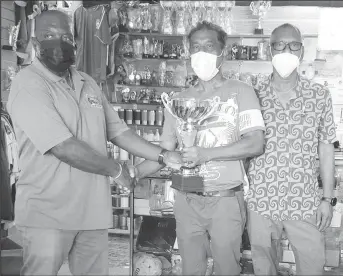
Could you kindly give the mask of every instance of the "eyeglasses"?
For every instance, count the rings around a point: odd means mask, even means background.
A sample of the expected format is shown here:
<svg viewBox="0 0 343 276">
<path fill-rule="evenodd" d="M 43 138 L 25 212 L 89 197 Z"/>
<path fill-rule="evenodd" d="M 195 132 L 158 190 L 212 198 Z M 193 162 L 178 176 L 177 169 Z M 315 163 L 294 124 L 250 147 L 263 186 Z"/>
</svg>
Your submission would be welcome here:
<svg viewBox="0 0 343 276">
<path fill-rule="evenodd" d="M 281 41 L 277 42 L 274 42 L 271 44 L 273 49 L 277 51 L 281 51 L 285 50 L 288 45 L 291 51 L 299 51 L 301 48 L 303 44 L 301 42 L 293 41 L 288 43 Z"/>
</svg>

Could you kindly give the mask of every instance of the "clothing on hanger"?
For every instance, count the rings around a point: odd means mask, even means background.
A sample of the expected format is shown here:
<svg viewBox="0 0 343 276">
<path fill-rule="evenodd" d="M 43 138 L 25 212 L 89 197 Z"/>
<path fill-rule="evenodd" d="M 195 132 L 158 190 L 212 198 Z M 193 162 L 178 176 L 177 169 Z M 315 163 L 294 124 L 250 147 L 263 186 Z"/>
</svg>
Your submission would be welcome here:
<svg viewBox="0 0 343 276">
<path fill-rule="evenodd" d="M 108 11 L 109 9 L 102 5 L 98 5 L 93 7 L 87 8 L 80 6 L 74 11 L 74 35 L 77 48 L 76 53 L 76 68 L 88 74 L 99 83 L 106 80 L 106 70 L 108 51 L 108 47 L 111 43 L 111 37 L 108 19 Z"/>
</svg>

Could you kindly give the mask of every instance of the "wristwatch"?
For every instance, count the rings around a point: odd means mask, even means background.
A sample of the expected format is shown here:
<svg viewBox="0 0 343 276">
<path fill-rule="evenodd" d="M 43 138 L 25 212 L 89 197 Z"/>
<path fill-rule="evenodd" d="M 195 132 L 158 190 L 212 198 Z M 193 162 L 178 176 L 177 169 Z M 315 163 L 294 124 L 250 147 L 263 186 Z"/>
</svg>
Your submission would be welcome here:
<svg viewBox="0 0 343 276">
<path fill-rule="evenodd" d="M 164 160 L 164 154 L 168 151 L 164 149 L 162 149 L 158 157 L 158 163 L 161 165 L 165 165 Z"/>
<path fill-rule="evenodd" d="M 333 206 L 335 206 L 337 203 L 337 198 L 335 197 L 329 198 L 331 197 L 322 197 L 322 199 L 320 200 L 325 201 L 329 203 Z"/>
</svg>

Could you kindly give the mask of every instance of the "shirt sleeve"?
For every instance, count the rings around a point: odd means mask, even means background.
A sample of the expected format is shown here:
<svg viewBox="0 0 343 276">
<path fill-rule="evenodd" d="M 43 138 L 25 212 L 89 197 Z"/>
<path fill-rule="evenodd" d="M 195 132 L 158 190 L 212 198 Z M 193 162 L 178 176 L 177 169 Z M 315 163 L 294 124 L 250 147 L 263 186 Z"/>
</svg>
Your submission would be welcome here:
<svg viewBox="0 0 343 276">
<path fill-rule="evenodd" d="M 261 130 L 265 131 L 265 126 L 261 110 L 259 101 L 253 88 L 245 83 L 240 90 L 238 98 L 239 110 L 239 125 L 240 135 L 244 135 L 245 133 L 257 130 Z"/>
<path fill-rule="evenodd" d="M 73 136 L 66 125 L 55 107 L 53 100 L 46 87 L 37 81 L 37 85 L 25 88 L 18 91 L 11 91 L 11 93 L 18 93 L 9 108 L 9 112 L 14 124 L 25 133 L 28 138 L 42 155 L 55 146 Z"/>
<path fill-rule="evenodd" d="M 328 144 L 333 143 L 337 140 L 336 138 L 336 134 L 334 118 L 333 113 L 332 100 L 331 95 L 329 91 L 327 91 L 325 98 L 325 103 L 319 125 L 319 141 Z"/>
<path fill-rule="evenodd" d="M 120 135 L 124 132 L 128 130 L 129 130 L 129 128 L 123 120 L 119 118 L 117 111 L 115 111 L 113 107 L 106 98 L 104 94 L 105 93 L 102 93 L 102 97 L 103 107 L 105 115 L 106 125 L 107 137 L 108 141 L 110 141 Z"/>
</svg>

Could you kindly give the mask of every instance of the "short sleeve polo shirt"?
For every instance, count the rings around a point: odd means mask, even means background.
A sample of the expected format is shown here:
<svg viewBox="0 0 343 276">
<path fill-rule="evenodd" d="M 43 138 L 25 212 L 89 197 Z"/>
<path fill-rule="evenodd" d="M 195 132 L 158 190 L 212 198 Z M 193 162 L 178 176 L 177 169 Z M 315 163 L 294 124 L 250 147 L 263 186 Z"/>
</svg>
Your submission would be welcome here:
<svg viewBox="0 0 343 276">
<path fill-rule="evenodd" d="M 94 80 L 86 74 L 71 68 L 71 73 L 75 88 L 74 90 L 61 78 L 49 71 L 37 58 L 32 64 L 19 72 L 12 84 L 7 107 L 13 121 L 19 149 L 19 159 L 21 171 L 17 186 L 17 198 L 15 208 L 15 216 L 16 224 L 22 226 L 72 230 L 107 229 L 111 223 L 111 206 L 110 189 L 107 177 L 89 173 L 74 168 L 58 159 L 48 151 L 69 138 L 74 137 L 87 144 L 102 155 L 107 156 L 106 142 L 126 131 L 128 127 L 120 119 L 104 96 Z"/>
</svg>

